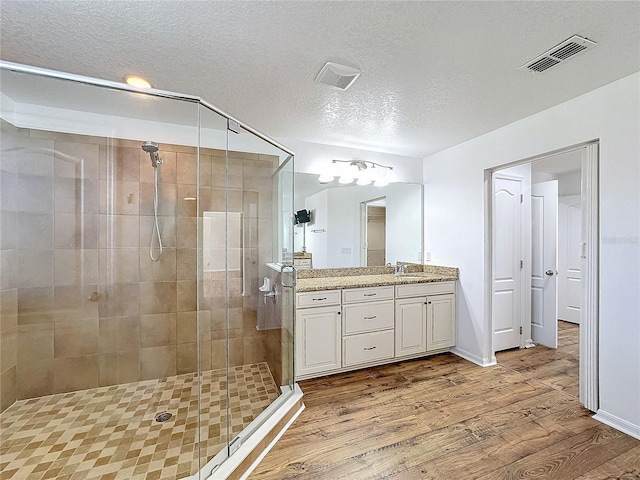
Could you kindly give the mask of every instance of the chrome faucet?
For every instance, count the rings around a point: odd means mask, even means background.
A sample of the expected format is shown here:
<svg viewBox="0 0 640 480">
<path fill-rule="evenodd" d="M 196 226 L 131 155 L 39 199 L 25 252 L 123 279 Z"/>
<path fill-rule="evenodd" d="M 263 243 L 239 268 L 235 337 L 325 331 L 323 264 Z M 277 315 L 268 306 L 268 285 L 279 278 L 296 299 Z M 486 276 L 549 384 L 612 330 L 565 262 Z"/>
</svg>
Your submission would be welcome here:
<svg viewBox="0 0 640 480">
<path fill-rule="evenodd" d="M 394 268 L 394 274 L 397 275 L 403 275 L 405 274 L 406 264 L 396 264 Z"/>
</svg>

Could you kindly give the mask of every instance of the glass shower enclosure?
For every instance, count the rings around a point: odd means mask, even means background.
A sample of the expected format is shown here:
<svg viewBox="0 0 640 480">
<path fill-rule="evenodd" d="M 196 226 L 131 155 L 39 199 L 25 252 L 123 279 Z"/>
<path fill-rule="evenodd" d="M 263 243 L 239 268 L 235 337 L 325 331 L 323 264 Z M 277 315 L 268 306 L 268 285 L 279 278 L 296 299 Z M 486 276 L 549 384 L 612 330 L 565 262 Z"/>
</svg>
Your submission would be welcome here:
<svg viewBox="0 0 640 480">
<path fill-rule="evenodd" d="M 233 458 L 300 394 L 293 381 L 293 291 L 295 280 L 292 267 L 293 155 L 284 147 L 249 128 L 199 98 L 155 90 L 141 91 L 116 83 L 1 62 L 0 241 L 0 301 L 2 360 L 0 367 L 0 449 L 8 455 L 7 478 L 48 478 L 59 473 L 85 474 L 87 478 L 113 473 L 116 478 L 208 478 L 225 469 Z M 44 435 L 59 454 L 52 461 L 28 440 Z"/>
</svg>

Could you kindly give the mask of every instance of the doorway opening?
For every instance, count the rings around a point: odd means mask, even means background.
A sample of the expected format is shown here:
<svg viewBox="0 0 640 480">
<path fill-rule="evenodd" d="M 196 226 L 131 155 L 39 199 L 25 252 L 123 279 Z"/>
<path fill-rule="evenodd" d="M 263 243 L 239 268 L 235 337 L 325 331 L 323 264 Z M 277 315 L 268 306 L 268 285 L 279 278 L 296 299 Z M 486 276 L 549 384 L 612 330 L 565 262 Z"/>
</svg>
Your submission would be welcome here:
<svg viewBox="0 0 640 480">
<path fill-rule="evenodd" d="M 510 349 L 526 349 L 539 346 L 530 353 L 524 350 L 496 357 L 509 366 L 512 357 L 530 373 L 539 368 L 537 375 L 544 377 L 543 371 L 547 371 L 552 386 L 579 397 L 582 404 L 593 412 L 598 408 L 597 369 L 597 267 L 598 143 L 593 142 L 531 158 L 486 172 L 488 187 L 488 269 L 490 276 L 489 308 L 492 325 L 491 341 L 493 354 Z M 557 365 L 551 365 L 546 357 L 562 359 Z"/>
<path fill-rule="evenodd" d="M 386 197 L 375 198 L 361 203 L 361 225 L 362 251 L 361 265 L 366 266 L 384 266 L 386 263 Z"/>
</svg>

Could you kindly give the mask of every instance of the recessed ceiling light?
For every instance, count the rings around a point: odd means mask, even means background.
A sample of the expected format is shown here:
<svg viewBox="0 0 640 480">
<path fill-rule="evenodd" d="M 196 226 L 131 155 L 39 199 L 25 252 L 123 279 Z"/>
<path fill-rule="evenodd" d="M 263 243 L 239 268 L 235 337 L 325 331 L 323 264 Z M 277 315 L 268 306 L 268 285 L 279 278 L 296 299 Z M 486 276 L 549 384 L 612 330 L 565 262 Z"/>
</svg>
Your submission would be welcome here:
<svg viewBox="0 0 640 480">
<path fill-rule="evenodd" d="M 124 80 L 127 84 L 133 87 L 137 88 L 148 89 L 152 87 L 151 83 L 142 77 L 137 75 L 129 74 L 130 75 L 125 75 Z"/>
</svg>

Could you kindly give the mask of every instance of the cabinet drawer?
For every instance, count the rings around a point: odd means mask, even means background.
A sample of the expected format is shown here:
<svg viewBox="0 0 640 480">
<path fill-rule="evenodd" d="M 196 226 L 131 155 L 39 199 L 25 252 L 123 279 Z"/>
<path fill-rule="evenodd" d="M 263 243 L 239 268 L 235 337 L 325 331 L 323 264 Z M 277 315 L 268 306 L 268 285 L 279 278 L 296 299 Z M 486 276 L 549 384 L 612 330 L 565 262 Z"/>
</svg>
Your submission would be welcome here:
<svg viewBox="0 0 640 480">
<path fill-rule="evenodd" d="M 396 298 L 422 296 L 444 294 L 455 293 L 455 282 L 432 282 L 430 283 L 424 283 L 410 284 L 396 285 Z"/>
<path fill-rule="evenodd" d="M 371 302 L 347 305 L 343 307 L 343 334 L 347 335 L 387 329 L 394 327 L 394 304 L 393 300 L 379 302 Z"/>
<path fill-rule="evenodd" d="M 387 331 L 376 332 L 343 337 L 343 366 L 348 366 L 371 362 L 394 357 L 394 330 L 385 330 Z"/>
<path fill-rule="evenodd" d="M 383 287 L 375 287 L 355 289 L 347 289 L 342 291 L 342 299 L 343 303 L 351 303 L 367 301 L 373 301 L 389 299 L 394 299 L 394 293 L 393 286 L 385 286 Z"/>
<path fill-rule="evenodd" d="M 340 290 L 333 290 L 329 291 L 322 291 L 298 293 L 296 295 L 296 308 L 302 308 L 319 306 L 340 305 Z"/>
</svg>

